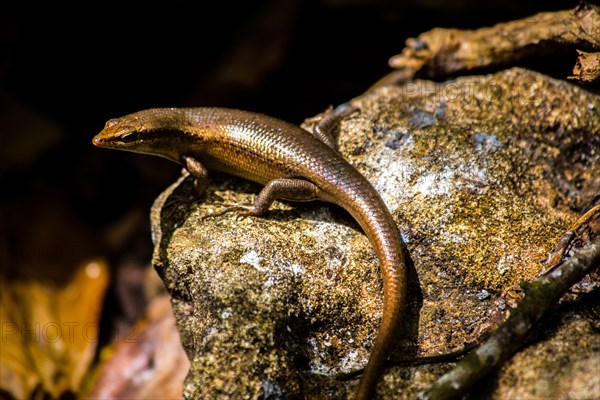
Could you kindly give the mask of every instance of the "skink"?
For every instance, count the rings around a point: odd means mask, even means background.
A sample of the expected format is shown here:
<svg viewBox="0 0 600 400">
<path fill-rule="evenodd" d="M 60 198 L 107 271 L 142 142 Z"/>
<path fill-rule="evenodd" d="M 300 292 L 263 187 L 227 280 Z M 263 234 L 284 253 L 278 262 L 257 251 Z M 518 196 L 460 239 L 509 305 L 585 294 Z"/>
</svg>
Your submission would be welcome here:
<svg viewBox="0 0 600 400">
<path fill-rule="evenodd" d="M 374 246 L 380 263 L 384 286 L 384 304 L 381 324 L 366 367 L 359 382 L 356 398 L 362 400 L 372 398 L 389 353 L 406 301 L 406 269 L 403 247 L 397 227 L 389 211 L 377 192 L 359 172 L 340 156 L 328 131 L 334 127 L 338 119 L 347 114 L 345 110 L 328 112 L 313 133 L 291 124 L 268 116 L 239 110 L 216 108 L 162 108 L 146 110 L 108 121 L 102 131 L 94 137 L 93 144 L 100 147 L 161 156 L 183 165 L 195 179 L 196 190 L 201 194 L 207 186 L 208 170 L 223 171 L 265 185 L 253 205 L 242 206 L 246 214 L 260 215 L 266 212 L 275 199 L 298 201 L 320 200 L 333 203 L 346 209 L 359 224 Z"/>
</svg>

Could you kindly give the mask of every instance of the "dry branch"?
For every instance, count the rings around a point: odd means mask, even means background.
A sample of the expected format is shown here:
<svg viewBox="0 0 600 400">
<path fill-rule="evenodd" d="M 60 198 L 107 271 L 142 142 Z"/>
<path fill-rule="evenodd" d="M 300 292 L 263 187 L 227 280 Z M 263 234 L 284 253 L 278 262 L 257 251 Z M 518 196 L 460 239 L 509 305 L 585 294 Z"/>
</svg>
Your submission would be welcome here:
<svg viewBox="0 0 600 400">
<path fill-rule="evenodd" d="M 398 70 L 383 78 L 374 86 L 380 86 L 398 83 L 413 78 L 441 78 L 464 73 L 483 68 L 512 65 L 519 61 L 543 56 L 561 50 L 577 50 L 593 52 L 600 52 L 600 7 L 585 3 L 572 10 L 540 13 L 530 17 L 475 30 L 464 30 L 437 28 L 422 34 L 417 38 L 408 39 L 402 53 L 390 58 L 390 66 Z M 591 82 L 587 72 L 592 66 L 587 64 L 587 59 L 580 58 L 581 73 L 574 71 L 572 79 L 585 83 Z"/>
<path fill-rule="evenodd" d="M 589 53 L 577 49 L 579 55 L 573 70 L 573 75 L 568 78 L 586 84 L 595 84 L 600 82 L 600 52 Z"/>
<path fill-rule="evenodd" d="M 600 232 L 596 231 L 600 217 L 600 205 L 595 207 L 580 219 L 565 234 L 564 238 L 571 238 L 561 241 L 549 259 L 548 272 L 533 281 L 522 284 L 524 298 L 507 320 L 478 347 L 465 356 L 451 371 L 441 377 L 425 392 L 419 395 L 419 400 L 438 400 L 457 399 L 467 392 L 472 386 L 513 354 L 524 342 L 530 334 L 533 327 L 540 319 L 569 289 L 573 285 L 578 282 L 587 274 L 600 266 Z M 562 257 L 566 250 L 574 243 L 583 240 L 583 246 L 574 250 L 572 255 L 564 261 Z"/>
</svg>

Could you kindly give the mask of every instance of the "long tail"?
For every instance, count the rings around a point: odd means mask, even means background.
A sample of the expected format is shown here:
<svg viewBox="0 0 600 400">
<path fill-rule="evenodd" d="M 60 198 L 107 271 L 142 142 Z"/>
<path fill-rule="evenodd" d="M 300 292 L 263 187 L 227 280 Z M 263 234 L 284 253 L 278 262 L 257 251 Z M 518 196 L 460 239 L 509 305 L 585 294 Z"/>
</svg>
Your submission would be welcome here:
<svg viewBox="0 0 600 400">
<path fill-rule="evenodd" d="M 380 377 L 390 353 L 390 349 L 396 336 L 397 329 L 401 320 L 406 302 L 406 265 L 403 246 L 398 229 L 384 202 L 370 184 L 364 185 L 351 184 L 346 185 L 347 191 L 338 194 L 339 204 L 352 214 L 369 238 L 377 253 L 383 278 L 384 290 L 384 306 L 380 329 L 373 346 L 369 360 L 360 381 L 356 396 L 356 400 L 365 400 L 373 397 L 377 383 Z"/>
<path fill-rule="evenodd" d="M 384 289 L 384 305 L 380 329 L 373 346 L 369 360 L 360 381 L 356 396 L 356 400 L 365 400 L 373 397 L 378 382 L 387 360 L 390 354 L 390 350 L 395 339 L 397 330 L 403 314 L 406 302 L 406 265 L 399 233 L 392 220 L 393 227 L 388 224 L 379 225 L 375 231 L 377 237 L 371 238 L 376 248 L 383 277 Z"/>
<path fill-rule="evenodd" d="M 405 296 L 400 294 L 405 292 L 396 288 L 392 288 L 385 291 L 387 292 L 384 298 L 384 308 L 379 332 L 375 340 L 368 363 L 361 377 L 356 395 L 356 400 L 365 400 L 373 398 L 377 384 L 380 378 L 387 360 L 390 354 L 390 349 L 396 337 L 395 334 L 403 312 L 404 300 Z M 403 287 L 403 285 L 398 286 Z"/>
</svg>

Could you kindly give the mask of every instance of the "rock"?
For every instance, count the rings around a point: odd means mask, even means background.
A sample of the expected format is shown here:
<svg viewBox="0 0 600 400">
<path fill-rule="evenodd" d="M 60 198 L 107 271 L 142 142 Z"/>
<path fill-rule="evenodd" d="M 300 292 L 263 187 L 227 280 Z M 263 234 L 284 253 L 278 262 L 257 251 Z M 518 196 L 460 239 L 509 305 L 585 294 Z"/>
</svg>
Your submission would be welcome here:
<svg viewBox="0 0 600 400">
<path fill-rule="evenodd" d="M 438 354 L 463 347 L 496 312 L 503 291 L 538 274 L 543 259 L 582 210 L 595 202 L 600 191 L 600 98 L 576 86 L 522 69 L 510 69 L 493 75 L 461 78 L 440 84 L 422 81 L 375 90 L 351 101 L 361 110 L 342 121 L 338 140 L 341 154 L 367 177 L 382 196 L 398 223 L 412 260 L 409 316 L 392 353 L 393 358 Z M 350 398 L 358 380 L 342 381 L 340 375 L 364 367 L 378 327 L 382 306 L 382 285 L 375 251 L 356 223 L 341 209 L 325 203 L 276 203 L 265 217 L 240 219 L 233 213 L 210 217 L 227 203 L 251 203 L 261 187 L 236 178 L 216 175 L 202 200 L 195 197 L 191 178 L 185 175 L 158 198 L 151 211 L 155 248 L 153 262 L 171 295 L 181 339 L 192 364 L 184 389 L 185 398 Z M 564 314 L 552 318 L 541 342 L 517 355 L 481 389 L 486 398 L 535 398 L 540 392 L 556 398 L 600 393 L 600 384 L 589 383 L 600 359 L 598 321 L 592 317 L 600 311 L 600 302 L 590 296 L 578 299 L 586 305 L 563 303 Z M 448 364 L 388 368 L 378 387 L 381 398 L 412 398 L 449 368 Z M 517 374 L 534 364 L 536 373 Z M 563 365 L 550 361 L 562 353 Z M 566 334 L 573 327 L 573 338 Z"/>
</svg>

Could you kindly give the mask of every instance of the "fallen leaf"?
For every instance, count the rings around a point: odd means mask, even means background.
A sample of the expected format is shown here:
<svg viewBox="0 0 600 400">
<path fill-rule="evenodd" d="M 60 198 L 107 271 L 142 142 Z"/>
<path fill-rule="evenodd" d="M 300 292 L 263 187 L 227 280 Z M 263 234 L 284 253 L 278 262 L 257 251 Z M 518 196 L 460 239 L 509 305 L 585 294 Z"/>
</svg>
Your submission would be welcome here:
<svg viewBox="0 0 600 400">
<path fill-rule="evenodd" d="M 180 399 L 182 395 L 183 382 L 190 365 L 180 341 L 168 295 L 162 295 L 153 299 L 147 309 L 146 317 L 136 324 L 134 331 L 113 347 L 104 350 L 106 360 L 99 369 L 95 383 L 87 398 L 94 399 L 131 399 L 138 398 L 151 399 Z"/>
<path fill-rule="evenodd" d="M 30 398 L 34 392 L 46 394 L 55 399 L 68 392 L 78 393 L 84 376 L 90 368 L 97 345 L 100 312 L 109 274 L 105 261 L 94 260 L 83 264 L 77 269 L 65 285 L 57 285 L 48 281 L 30 280 L 0 281 L 0 338 L 1 342 L 0 363 L 0 388 L 18 399 Z"/>
</svg>

